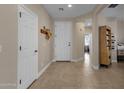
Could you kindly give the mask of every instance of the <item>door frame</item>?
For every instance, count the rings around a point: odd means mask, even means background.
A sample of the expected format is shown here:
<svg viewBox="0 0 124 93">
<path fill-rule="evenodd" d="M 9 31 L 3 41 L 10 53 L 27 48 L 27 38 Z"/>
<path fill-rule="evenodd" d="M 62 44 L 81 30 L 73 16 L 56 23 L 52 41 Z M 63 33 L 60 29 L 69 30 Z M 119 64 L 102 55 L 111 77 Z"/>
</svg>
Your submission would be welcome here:
<svg viewBox="0 0 124 93">
<path fill-rule="evenodd" d="M 85 36 L 87 33 L 90 37 L 90 38 L 89 51 L 89 58 L 91 63 L 92 54 L 91 56 L 92 52 L 92 32 L 85 32 L 83 38 L 84 42 L 83 46 L 84 44 L 84 50 L 85 48 Z M 85 59 L 85 54 L 84 56 Z M 83 52 L 85 53 L 85 51 Z"/>
<path fill-rule="evenodd" d="M 36 32 L 37 36 L 36 41 L 37 45 L 37 49 L 38 51 L 38 18 L 37 14 L 36 14 L 27 7 L 25 5 L 21 4 L 22 5 L 17 5 L 17 11 L 18 25 L 18 33 L 17 38 L 18 36 L 18 43 L 17 41 L 18 45 L 18 50 L 17 54 L 18 52 L 17 57 L 17 82 L 16 82 L 17 84 L 17 88 L 19 88 L 19 60 L 20 62 L 19 57 L 19 52 L 20 54 L 19 45 L 20 47 L 19 38 L 19 32 L 21 31 L 20 28 L 20 22 L 19 18 L 20 14 L 20 8 L 22 8 L 29 12 L 31 15 L 35 16 L 36 20 Z M 36 58 L 37 61 L 34 63 L 36 63 L 35 67 L 36 65 L 35 69 L 36 67 L 36 74 L 35 78 L 38 79 L 38 53 L 37 51 L 37 59 Z M 27 88 L 30 86 L 25 87 Z"/>
<path fill-rule="evenodd" d="M 55 48 L 56 48 L 55 39 L 56 39 L 56 35 L 55 35 L 55 27 L 57 26 L 55 24 L 56 22 L 69 22 L 71 24 L 71 31 L 70 31 L 70 34 L 71 34 L 70 37 L 71 46 L 70 46 L 70 60 L 67 60 L 67 61 L 70 61 L 71 62 L 72 61 L 72 45 L 73 45 L 73 41 L 72 41 L 72 33 L 73 33 L 73 22 L 72 21 L 54 21 L 54 62 L 58 61 L 56 60 L 56 57 L 55 58 L 56 54 L 55 54 Z M 65 60 L 66 61 L 66 60 Z"/>
</svg>

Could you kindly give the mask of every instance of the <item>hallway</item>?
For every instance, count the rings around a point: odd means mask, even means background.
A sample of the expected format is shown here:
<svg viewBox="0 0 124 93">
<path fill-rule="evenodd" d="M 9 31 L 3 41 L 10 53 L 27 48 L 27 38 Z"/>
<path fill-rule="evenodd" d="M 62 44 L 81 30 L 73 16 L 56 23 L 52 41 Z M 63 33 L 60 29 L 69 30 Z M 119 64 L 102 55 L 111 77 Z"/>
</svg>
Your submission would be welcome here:
<svg viewBox="0 0 124 93">
<path fill-rule="evenodd" d="M 6 4 L 4 5 L 0 5 L 0 12 L 1 10 L 0 19 L 0 56 L 0 89 L 28 89 L 26 88 L 35 89 L 81 89 L 94 88 L 98 89 L 105 88 L 124 88 L 124 26 L 124 5 L 118 4 L 9 4 L 11 5 Z M 99 65 L 103 65 L 109 68 L 100 67 L 99 69 Z"/>
<path fill-rule="evenodd" d="M 93 70 L 90 65 L 85 64 L 87 63 L 79 62 L 56 62 L 52 63 L 39 79 L 34 83 L 33 84 L 30 88 L 33 89 L 80 89 L 89 88 L 94 89 L 98 88 L 99 89 L 118 88 L 124 88 L 124 76 L 123 72 L 124 68 L 124 63 L 113 63 L 111 67 L 108 69 L 101 68 L 100 70 Z"/>
</svg>

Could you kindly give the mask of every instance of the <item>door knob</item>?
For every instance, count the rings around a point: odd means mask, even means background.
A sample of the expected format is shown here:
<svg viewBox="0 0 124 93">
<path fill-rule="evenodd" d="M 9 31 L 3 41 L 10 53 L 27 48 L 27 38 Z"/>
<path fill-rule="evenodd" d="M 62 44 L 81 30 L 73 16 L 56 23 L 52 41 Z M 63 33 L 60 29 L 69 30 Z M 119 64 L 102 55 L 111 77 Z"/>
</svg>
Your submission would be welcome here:
<svg viewBox="0 0 124 93">
<path fill-rule="evenodd" d="M 70 43 L 69 41 L 68 46 L 71 46 L 71 42 Z"/>
<path fill-rule="evenodd" d="M 37 53 L 39 51 L 35 50 L 34 52 Z"/>
</svg>

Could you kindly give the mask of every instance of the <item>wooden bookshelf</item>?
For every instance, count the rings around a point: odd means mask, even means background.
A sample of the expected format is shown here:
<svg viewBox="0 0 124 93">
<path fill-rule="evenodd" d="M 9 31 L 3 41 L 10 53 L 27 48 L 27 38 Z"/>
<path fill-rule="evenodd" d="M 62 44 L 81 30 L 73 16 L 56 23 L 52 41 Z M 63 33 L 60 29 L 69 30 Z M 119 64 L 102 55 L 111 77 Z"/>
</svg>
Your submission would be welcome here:
<svg viewBox="0 0 124 93">
<path fill-rule="evenodd" d="M 100 61 L 99 59 L 100 65 L 104 65 L 107 66 L 111 64 L 111 41 L 112 43 L 111 38 L 111 28 L 108 26 L 100 26 L 99 29 L 99 49 Z"/>
</svg>

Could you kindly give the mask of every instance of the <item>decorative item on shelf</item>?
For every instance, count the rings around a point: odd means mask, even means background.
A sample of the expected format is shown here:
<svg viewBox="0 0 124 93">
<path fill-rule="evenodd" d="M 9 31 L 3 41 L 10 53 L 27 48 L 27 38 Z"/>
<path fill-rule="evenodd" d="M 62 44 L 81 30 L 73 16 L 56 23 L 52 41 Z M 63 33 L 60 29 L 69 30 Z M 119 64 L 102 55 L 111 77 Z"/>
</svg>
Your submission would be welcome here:
<svg viewBox="0 0 124 93">
<path fill-rule="evenodd" d="M 106 34 L 106 36 L 110 36 L 110 34 Z"/>
<path fill-rule="evenodd" d="M 114 37 L 116 36 L 111 36 Z"/>
<path fill-rule="evenodd" d="M 45 34 L 46 35 L 46 39 L 49 40 L 52 35 L 52 32 L 51 34 L 50 29 L 47 29 L 44 25 L 42 29 L 41 28 L 41 33 Z"/>
</svg>

